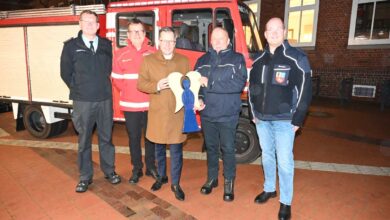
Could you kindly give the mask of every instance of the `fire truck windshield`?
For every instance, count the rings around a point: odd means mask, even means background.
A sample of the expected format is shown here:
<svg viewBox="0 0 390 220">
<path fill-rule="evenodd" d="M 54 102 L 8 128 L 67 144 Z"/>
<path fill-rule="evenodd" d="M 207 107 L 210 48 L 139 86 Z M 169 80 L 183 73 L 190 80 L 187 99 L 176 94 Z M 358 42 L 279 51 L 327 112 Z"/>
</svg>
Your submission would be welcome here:
<svg viewBox="0 0 390 220">
<path fill-rule="evenodd" d="M 258 27 L 256 23 L 255 17 L 253 13 L 249 8 L 248 6 L 242 3 L 241 2 L 238 6 L 240 13 L 241 21 L 242 19 L 243 30 L 245 37 L 248 52 L 251 58 L 257 53 L 261 50 L 263 49 L 260 38 Z"/>
</svg>

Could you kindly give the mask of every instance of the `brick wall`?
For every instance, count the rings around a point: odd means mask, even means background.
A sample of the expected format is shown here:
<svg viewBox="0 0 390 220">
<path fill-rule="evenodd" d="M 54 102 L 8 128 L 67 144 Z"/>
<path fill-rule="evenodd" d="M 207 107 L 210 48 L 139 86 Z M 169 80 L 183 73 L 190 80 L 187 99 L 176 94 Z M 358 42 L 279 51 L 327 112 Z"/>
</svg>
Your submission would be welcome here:
<svg viewBox="0 0 390 220">
<path fill-rule="evenodd" d="M 307 51 L 313 71 L 313 75 L 321 76 L 320 96 L 331 97 L 337 97 L 340 83 L 343 78 L 353 77 L 355 84 L 373 85 L 377 86 L 377 96 L 375 100 L 379 98 L 383 80 L 390 79 L 390 48 L 384 49 L 348 49 L 348 40 L 350 20 L 352 5 L 352 0 L 325 0 L 320 2 L 317 31 L 317 37 L 315 49 Z M 261 18 L 260 25 L 261 35 L 263 35 L 266 22 L 272 17 L 279 17 L 284 18 L 285 0 L 262 0 L 261 5 Z M 264 42 L 264 36 L 261 37 Z"/>
</svg>

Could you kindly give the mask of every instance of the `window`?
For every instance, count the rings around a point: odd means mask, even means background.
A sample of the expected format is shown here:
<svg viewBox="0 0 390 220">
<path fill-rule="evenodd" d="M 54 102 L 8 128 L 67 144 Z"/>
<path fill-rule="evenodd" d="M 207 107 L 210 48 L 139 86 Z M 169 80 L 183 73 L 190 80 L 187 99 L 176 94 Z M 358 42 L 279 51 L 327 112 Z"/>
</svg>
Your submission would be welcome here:
<svg viewBox="0 0 390 220">
<path fill-rule="evenodd" d="M 244 2 L 251 10 L 254 14 L 256 19 L 257 24 L 259 24 L 260 18 L 260 13 L 261 1 L 255 0 L 249 0 L 251 1 L 246 1 Z"/>
<path fill-rule="evenodd" d="M 189 9 L 187 10 L 177 10 L 173 11 L 172 18 L 172 25 L 177 35 L 176 44 L 176 48 L 197 51 L 206 51 L 208 48 L 208 41 L 209 43 L 208 34 L 209 28 L 212 28 L 212 9 Z"/>
<path fill-rule="evenodd" d="M 258 27 L 256 24 L 254 13 L 250 11 L 246 5 L 240 4 L 239 6 L 240 16 L 242 21 L 244 36 L 245 34 L 245 39 L 249 55 L 252 59 L 260 50 L 264 49 L 262 47 Z"/>
<path fill-rule="evenodd" d="M 230 39 L 230 43 L 232 46 L 233 51 L 235 48 L 235 32 L 234 23 L 232 19 L 231 20 L 230 10 L 226 8 L 217 8 L 215 14 L 215 27 L 221 27 L 225 29 L 228 33 L 229 39 Z"/>
<path fill-rule="evenodd" d="M 286 0 L 285 18 L 285 23 L 287 26 L 287 38 L 290 44 L 295 46 L 306 47 L 314 47 L 316 42 L 316 36 L 318 15 L 319 5 L 319 0 Z"/>
<path fill-rule="evenodd" d="M 146 34 L 146 37 L 150 40 L 152 45 L 154 45 L 155 39 L 155 33 L 154 29 L 155 16 L 153 12 L 149 11 L 150 12 L 139 12 L 123 13 L 119 13 L 116 18 L 117 22 L 116 27 L 117 27 L 116 42 L 118 47 L 122 47 L 127 46 L 127 34 L 129 21 L 134 18 L 136 18 L 142 21 L 144 25 Z"/>
<path fill-rule="evenodd" d="M 348 45 L 367 45 L 386 44 L 390 44 L 390 0 L 354 0 L 352 8 Z"/>
</svg>

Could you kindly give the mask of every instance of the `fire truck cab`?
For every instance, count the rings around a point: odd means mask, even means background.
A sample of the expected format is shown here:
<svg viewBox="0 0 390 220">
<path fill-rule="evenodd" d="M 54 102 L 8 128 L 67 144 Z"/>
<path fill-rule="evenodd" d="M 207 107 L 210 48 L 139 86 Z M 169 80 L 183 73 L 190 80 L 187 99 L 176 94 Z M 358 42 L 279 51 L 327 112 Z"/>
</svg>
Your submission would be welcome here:
<svg viewBox="0 0 390 220">
<path fill-rule="evenodd" d="M 62 42 L 76 35 L 78 30 L 78 15 L 82 9 L 91 9 L 98 12 L 101 25 L 99 34 L 107 37 L 112 41 L 114 50 L 126 46 L 126 35 L 128 22 L 133 18 L 139 18 L 145 25 L 146 35 L 157 49 L 159 42 L 159 28 L 170 25 L 177 32 L 176 51 L 188 57 L 192 68 L 195 64 L 197 59 L 209 49 L 211 32 L 214 27 L 221 26 L 227 30 L 234 50 L 243 54 L 245 58 L 248 71 L 251 67 L 253 58 L 262 48 L 258 28 L 256 24 L 255 17 L 249 7 L 237 0 L 134 0 L 116 2 L 109 4 L 105 12 L 101 10 L 102 5 L 96 6 L 75 6 L 70 8 L 71 14 L 53 12 L 49 14 L 42 11 L 28 14 L 25 9 L 21 16 L 8 16 L 18 12 L 5 12 L 0 22 L 0 46 L 8 51 L 13 51 L 10 55 L 0 51 L 1 76 L 0 89 L 0 101 L 7 101 L 12 102 L 14 110 L 14 116 L 17 120 L 20 128 L 21 121 L 31 134 L 37 137 L 44 138 L 61 133 L 67 126 L 66 118 L 72 111 L 67 88 L 60 78 L 59 65 L 59 59 L 62 47 Z M 243 107 L 236 137 L 236 157 L 238 163 L 253 162 L 260 154 L 259 143 L 254 125 L 250 122 L 245 89 L 243 93 Z M 124 121 L 123 113 L 119 109 L 118 101 L 119 92 L 113 87 L 114 121 Z M 43 9 L 48 11 L 53 9 Z"/>
</svg>

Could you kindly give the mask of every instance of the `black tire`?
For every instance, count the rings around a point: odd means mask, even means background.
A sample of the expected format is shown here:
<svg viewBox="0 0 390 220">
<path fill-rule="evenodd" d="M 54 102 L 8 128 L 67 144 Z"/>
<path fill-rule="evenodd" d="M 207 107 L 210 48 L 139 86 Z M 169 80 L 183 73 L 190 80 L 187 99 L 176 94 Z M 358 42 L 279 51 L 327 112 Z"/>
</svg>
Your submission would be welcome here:
<svg viewBox="0 0 390 220">
<path fill-rule="evenodd" d="M 245 163 L 250 163 L 257 159 L 261 154 L 261 150 L 260 146 L 259 141 L 255 127 L 248 119 L 240 118 L 239 121 L 235 139 L 236 143 L 236 150 L 235 148 L 236 154 L 236 162 L 240 164 Z"/>
<path fill-rule="evenodd" d="M 31 135 L 35 137 L 44 139 L 61 133 L 66 130 L 68 124 L 67 120 L 65 120 L 50 124 L 46 122 L 45 118 L 40 106 L 33 105 L 30 105 L 26 106 L 23 112 L 23 122 L 25 127 Z"/>
</svg>

